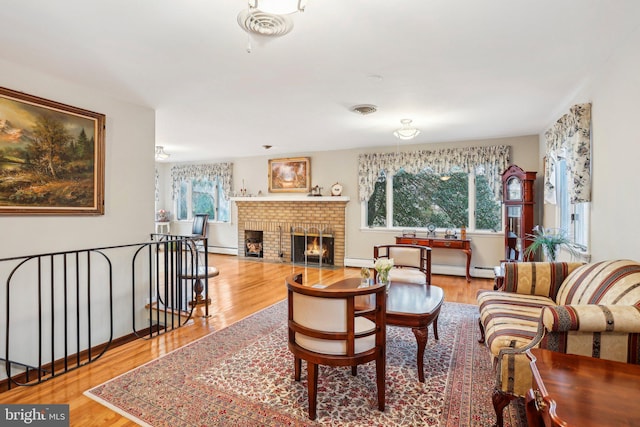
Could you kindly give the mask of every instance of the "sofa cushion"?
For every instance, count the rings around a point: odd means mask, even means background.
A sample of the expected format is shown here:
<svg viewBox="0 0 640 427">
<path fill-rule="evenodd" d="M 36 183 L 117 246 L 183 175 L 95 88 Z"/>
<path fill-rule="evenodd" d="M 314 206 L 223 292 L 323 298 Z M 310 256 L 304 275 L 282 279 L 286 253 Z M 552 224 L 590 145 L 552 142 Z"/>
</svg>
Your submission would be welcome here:
<svg viewBox="0 0 640 427">
<path fill-rule="evenodd" d="M 525 263 L 504 263 L 504 285 L 503 290 L 506 292 L 544 296 L 556 300 L 556 295 L 563 282 L 571 272 L 583 264 L 579 263 L 557 262 L 529 262 Z"/>
<path fill-rule="evenodd" d="M 640 364 L 640 307 L 628 305 L 604 305 L 586 304 L 585 305 L 545 307 L 542 311 L 541 318 L 547 332 L 540 343 L 541 347 L 560 352 L 600 358 L 630 363 Z"/>
<path fill-rule="evenodd" d="M 562 284 L 557 294 L 556 301 L 558 305 L 603 304 L 620 304 L 633 305 L 640 302 L 640 263 L 629 260 L 612 260 L 586 264 L 574 270 Z"/>
<path fill-rule="evenodd" d="M 543 296 L 516 294 L 498 291 L 480 290 L 478 294 L 478 300 L 480 311 L 480 320 L 484 328 L 486 343 L 495 358 L 503 348 L 520 348 L 529 344 L 536 335 L 539 327 L 542 308 L 555 305 L 554 301 Z"/>
</svg>

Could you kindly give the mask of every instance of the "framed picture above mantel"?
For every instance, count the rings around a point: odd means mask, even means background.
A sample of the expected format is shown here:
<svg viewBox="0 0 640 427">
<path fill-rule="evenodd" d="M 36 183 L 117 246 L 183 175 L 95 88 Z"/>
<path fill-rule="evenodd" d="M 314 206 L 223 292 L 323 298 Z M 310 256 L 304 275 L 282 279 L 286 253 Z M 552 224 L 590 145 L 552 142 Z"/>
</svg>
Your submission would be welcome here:
<svg viewBox="0 0 640 427">
<path fill-rule="evenodd" d="M 104 213 L 104 175 L 105 115 L 0 87 L 0 215 L 99 215 Z"/>
<path fill-rule="evenodd" d="M 309 157 L 299 157 L 295 158 L 291 158 L 271 159 L 268 162 L 269 176 L 269 192 L 310 192 L 311 186 L 311 166 Z"/>
</svg>

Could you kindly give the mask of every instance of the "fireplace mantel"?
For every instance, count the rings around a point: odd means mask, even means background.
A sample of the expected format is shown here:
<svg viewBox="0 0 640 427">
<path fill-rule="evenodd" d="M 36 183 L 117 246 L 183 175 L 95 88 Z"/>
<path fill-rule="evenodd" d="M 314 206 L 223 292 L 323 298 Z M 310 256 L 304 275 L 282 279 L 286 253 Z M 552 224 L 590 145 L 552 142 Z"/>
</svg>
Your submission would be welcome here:
<svg viewBox="0 0 640 427">
<path fill-rule="evenodd" d="M 350 201 L 350 197 L 346 196 L 289 196 L 272 195 L 268 196 L 258 196 L 236 197 L 231 197 L 230 200 L 237 202 L 274 202 L 272 201 L 281 202 L 346 202 Z"/>
</svg>

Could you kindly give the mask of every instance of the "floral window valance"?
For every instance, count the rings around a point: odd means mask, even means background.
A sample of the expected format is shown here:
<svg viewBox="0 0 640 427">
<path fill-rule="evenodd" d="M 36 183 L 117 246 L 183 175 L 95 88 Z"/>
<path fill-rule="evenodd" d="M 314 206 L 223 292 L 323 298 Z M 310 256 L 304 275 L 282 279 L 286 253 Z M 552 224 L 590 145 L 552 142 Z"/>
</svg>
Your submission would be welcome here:
<svg viewBox="0 0 640 427">
<path fill-rule="evenodd" d="M 368 201 L 374 191 L 375 184 L 381 171 L 394 174 L 402 169 L 407 172 L 415 174 L 425 169 L 429 169 L 436 174 L 443 174 L 450 173 L 453 168 L 462 172 L 469 173 L 479 170 L 486 176 L 492 191 L 498 200 L 501 196 L 501 174 L 509 165 L 509 146 L 487 146 L 483 147 L 452 148 L 429 151 L 425 150 L 406 152 L 360 154 L 359 159 L 359 201 Z"/>
<path fill-rule="evenodd" d="M 555 164 L 559 157 L 565 158 L 569 175 L 568 186 L 569 196 L 571 203 L 590 202 L 591 193 L 591 103 L 573 105 L 570 109 L 570 112 L 561 117 L 552 127 L 545 132 L 546 147 L 545 168 L 544 197 L 545 203 L 556 204 L 555 177 Z"/>
<path fill-rule="evenodd" d="M 232 175 L 233 163 L 215 163 L 213 164 L 201 164 L 175 165 L 171 167 L 172 187 L 172 193 L 174 201 L 177 197 L 179 192 L 180 184 L 183 181 L 195 179 L 204 179 L 212 181 L 217 178 L 221 179 L 225 199 L 230 199 L 232 188 Z"/>
<path fill-rule="evenodd" d="M 159 202 L 160 198 L 159 187 L 159 173 L 157 168 L 155 168 L 155 185 L 154 183 L 155 191 L 155 201 L 156 203 Z"/>
</svg>

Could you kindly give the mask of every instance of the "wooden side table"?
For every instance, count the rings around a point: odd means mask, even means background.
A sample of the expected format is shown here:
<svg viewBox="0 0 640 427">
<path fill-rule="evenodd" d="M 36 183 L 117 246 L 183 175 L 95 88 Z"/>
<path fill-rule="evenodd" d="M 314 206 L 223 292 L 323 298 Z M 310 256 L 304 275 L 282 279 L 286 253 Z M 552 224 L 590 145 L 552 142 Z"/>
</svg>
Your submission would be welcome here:
<svg viewBox="0 0 640 427">
<path fill-rule="evenodd" d="M 540 349 L 532 349 L 526 353 L 530 359 L 533 376 L 533 387 L 526 397 L 526 410 L 529 427 L 542 427 L 571 426 L 580 427 L 631 426 L 640 425 L 640 365 L 629 364 L 601 359 L 561 353 Z"/>
</svg>

